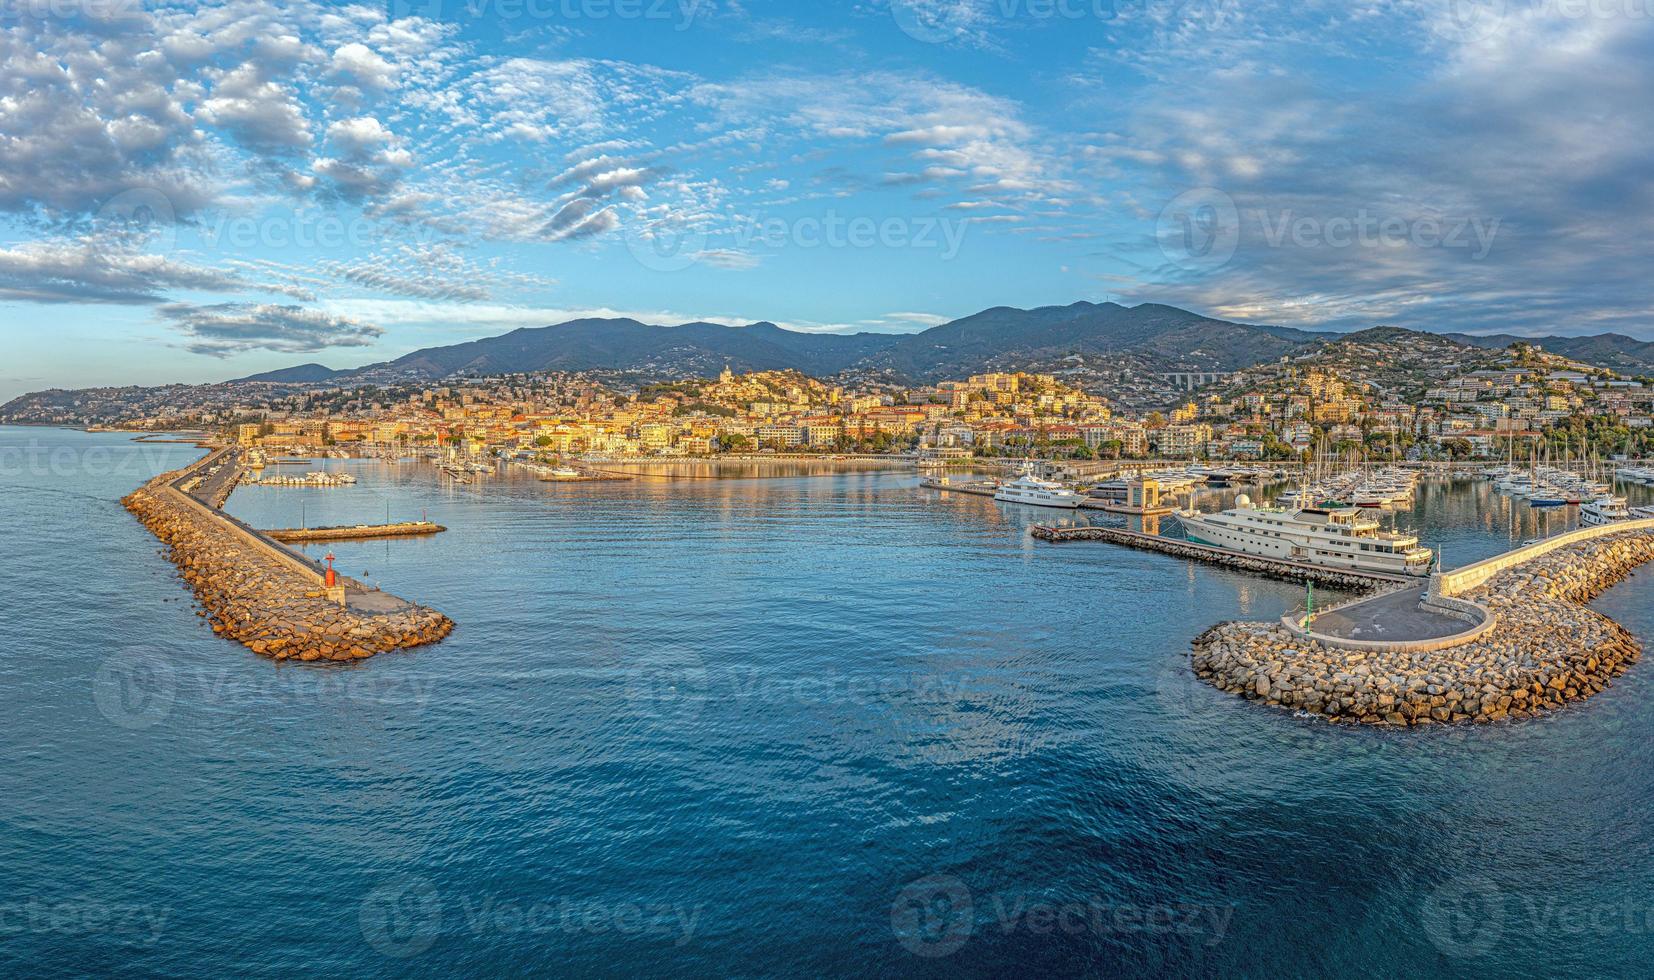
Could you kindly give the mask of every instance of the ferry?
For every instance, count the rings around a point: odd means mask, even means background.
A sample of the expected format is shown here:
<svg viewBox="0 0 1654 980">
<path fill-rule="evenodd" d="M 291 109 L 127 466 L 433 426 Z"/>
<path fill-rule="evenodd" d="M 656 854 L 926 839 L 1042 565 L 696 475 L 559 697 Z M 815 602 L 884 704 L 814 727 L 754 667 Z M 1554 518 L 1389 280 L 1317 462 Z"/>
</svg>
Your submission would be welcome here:
<svg viewBox="0 0 1654 980">
<path fill-rule="evenodd" d="M 998 501 L 1064 509 L 1076 509 L 1085 498 L 1057 483 L 1040 479 L 1032 475 L 1031 471 L 1024 471 L 1016 480 L 998 487 L 993 498 Z"/>
<path fill-rule="evenodd" d="M 1424 576 L 1432 571 L 1433 552 L 1418 545 L 1417 536 L 1380 531 L 1380 522 L 1365 511 L 1352 507 L 1307 507 L 1295 509 L 1255 507 L 1244 493 L 1236 500 L 1237 507 L 1210 515 L 1189 509 L 1177 512 L 1190 540 L 1261 557 L 1301 562 L 1326 567 L 1377 573 Z"/>
<path fill-rule="evenodd" d="M 1581 505 L 1579 510 L 1580 524 L 1586 526 L 1602 526 L 1631 519 L 1632 515 L 1627 505 L 1627 498 L 1619 496 L 1603 496 Z"/>
</svg>

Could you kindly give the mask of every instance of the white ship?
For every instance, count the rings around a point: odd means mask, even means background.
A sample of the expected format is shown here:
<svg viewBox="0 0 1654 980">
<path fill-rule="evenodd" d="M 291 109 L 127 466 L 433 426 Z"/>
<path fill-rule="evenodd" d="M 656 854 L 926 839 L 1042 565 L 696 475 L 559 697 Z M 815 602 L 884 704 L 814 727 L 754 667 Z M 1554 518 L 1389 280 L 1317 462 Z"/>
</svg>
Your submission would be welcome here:
<svg viewBox="0 0 1654 980">
<path fill-rule="evenodd" d="M 1259 556 L 1335 568 L 1378 573 L 1424 576 L 1432 571 L 1433 551 L 1419 546 L 1417 536 L 1381 531 L 1380 522 L 1362 509 L 1310 507 L 1299 509 L 1253 507 L 1249 498 L 1241 494 L 1234 509 L 1208 515 L 1193 510 L 1179 511 L 1178 517 L 1192 541 Z"/>
<path fill-rule="evenodd" d="M 1585 526 L 1602 526 L 1631 519 L 1632 515 L 1628 507 L 1626 498 L 1618 496 L 1603 496 L 1581 505 L 1579 511 L 1580 523 Z"/>
<path fill-rule="evenodd" d="M 1076 509 L 1085 498 L 1057 483 L 1040 479 L 1025 471 L 1016 480 L 1000 486 L 995 492 L 994 499 L 998 501 L 1064 509 Z"/>
</svg>

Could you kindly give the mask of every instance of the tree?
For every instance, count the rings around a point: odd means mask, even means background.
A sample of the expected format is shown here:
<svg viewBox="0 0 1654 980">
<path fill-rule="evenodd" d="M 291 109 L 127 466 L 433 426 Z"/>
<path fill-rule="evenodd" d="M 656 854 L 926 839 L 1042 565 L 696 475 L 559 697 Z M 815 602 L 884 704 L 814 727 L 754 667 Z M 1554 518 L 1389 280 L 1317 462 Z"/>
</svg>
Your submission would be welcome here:
<svg viewBox="0 0 1654 980">
<path fill-rule="evenodd" d="M 539 435 L 534 441 L 535 446 L 543 449 L 551 446 L 554 440 L 550 436 L 544 435 Z"/>
</svg>

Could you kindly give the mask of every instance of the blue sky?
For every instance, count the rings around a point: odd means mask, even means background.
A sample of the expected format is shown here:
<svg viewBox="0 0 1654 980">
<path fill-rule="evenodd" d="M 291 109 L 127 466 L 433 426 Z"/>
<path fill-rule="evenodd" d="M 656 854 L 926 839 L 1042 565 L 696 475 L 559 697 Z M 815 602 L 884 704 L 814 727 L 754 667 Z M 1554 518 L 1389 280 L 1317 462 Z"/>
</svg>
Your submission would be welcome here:
<svg viewBox="0 0 1654 980">
<path fill-rule="evenodd" d="M 0 317 L 7 343 L 0 398 L 47 386 L 215 380 L 316 359 L 337 368 L 579 315 L 630 315 L 654 322 L 770 320 L 797 330 L 912 331 L 993 305 L 1156 301 L 1240 320 L 1348 330 L 1383 323 L 1426 329 L 1533 334 L 1623 332 L 1653 340 L 1649 278 L 1654 57 L 1654 0 L 863 0 L 814 4 L 761 0 L 393 0 L 387 5 L 16 0 L 0 25 Z"/>
</svg>

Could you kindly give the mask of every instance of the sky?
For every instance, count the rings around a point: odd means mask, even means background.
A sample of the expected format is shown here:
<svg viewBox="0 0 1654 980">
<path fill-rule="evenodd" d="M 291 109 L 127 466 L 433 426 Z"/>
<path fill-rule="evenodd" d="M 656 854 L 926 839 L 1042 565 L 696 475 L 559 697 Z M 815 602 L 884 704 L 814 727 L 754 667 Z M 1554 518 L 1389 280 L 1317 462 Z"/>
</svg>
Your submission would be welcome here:
<svg viewBox="0 0 1654 980">
<path fill-rule="evenodd" d="M 1226 319 L 1340 330 L 1378 325 L 1532 335 L 1618 332 L 1654 340 L 1648 246 L 1654 227 L 1654 0 L 390 0 L 384 4 L 5 0 L 0 36 L 0 399 L 38 388 L 221 380 L 310 361 L 348 368 L 428 347 L 591 315 L 738 324 L 766 320 L 796 330 L 910 332 L 997 305 L 1164 302 Z"/>
</svg>

